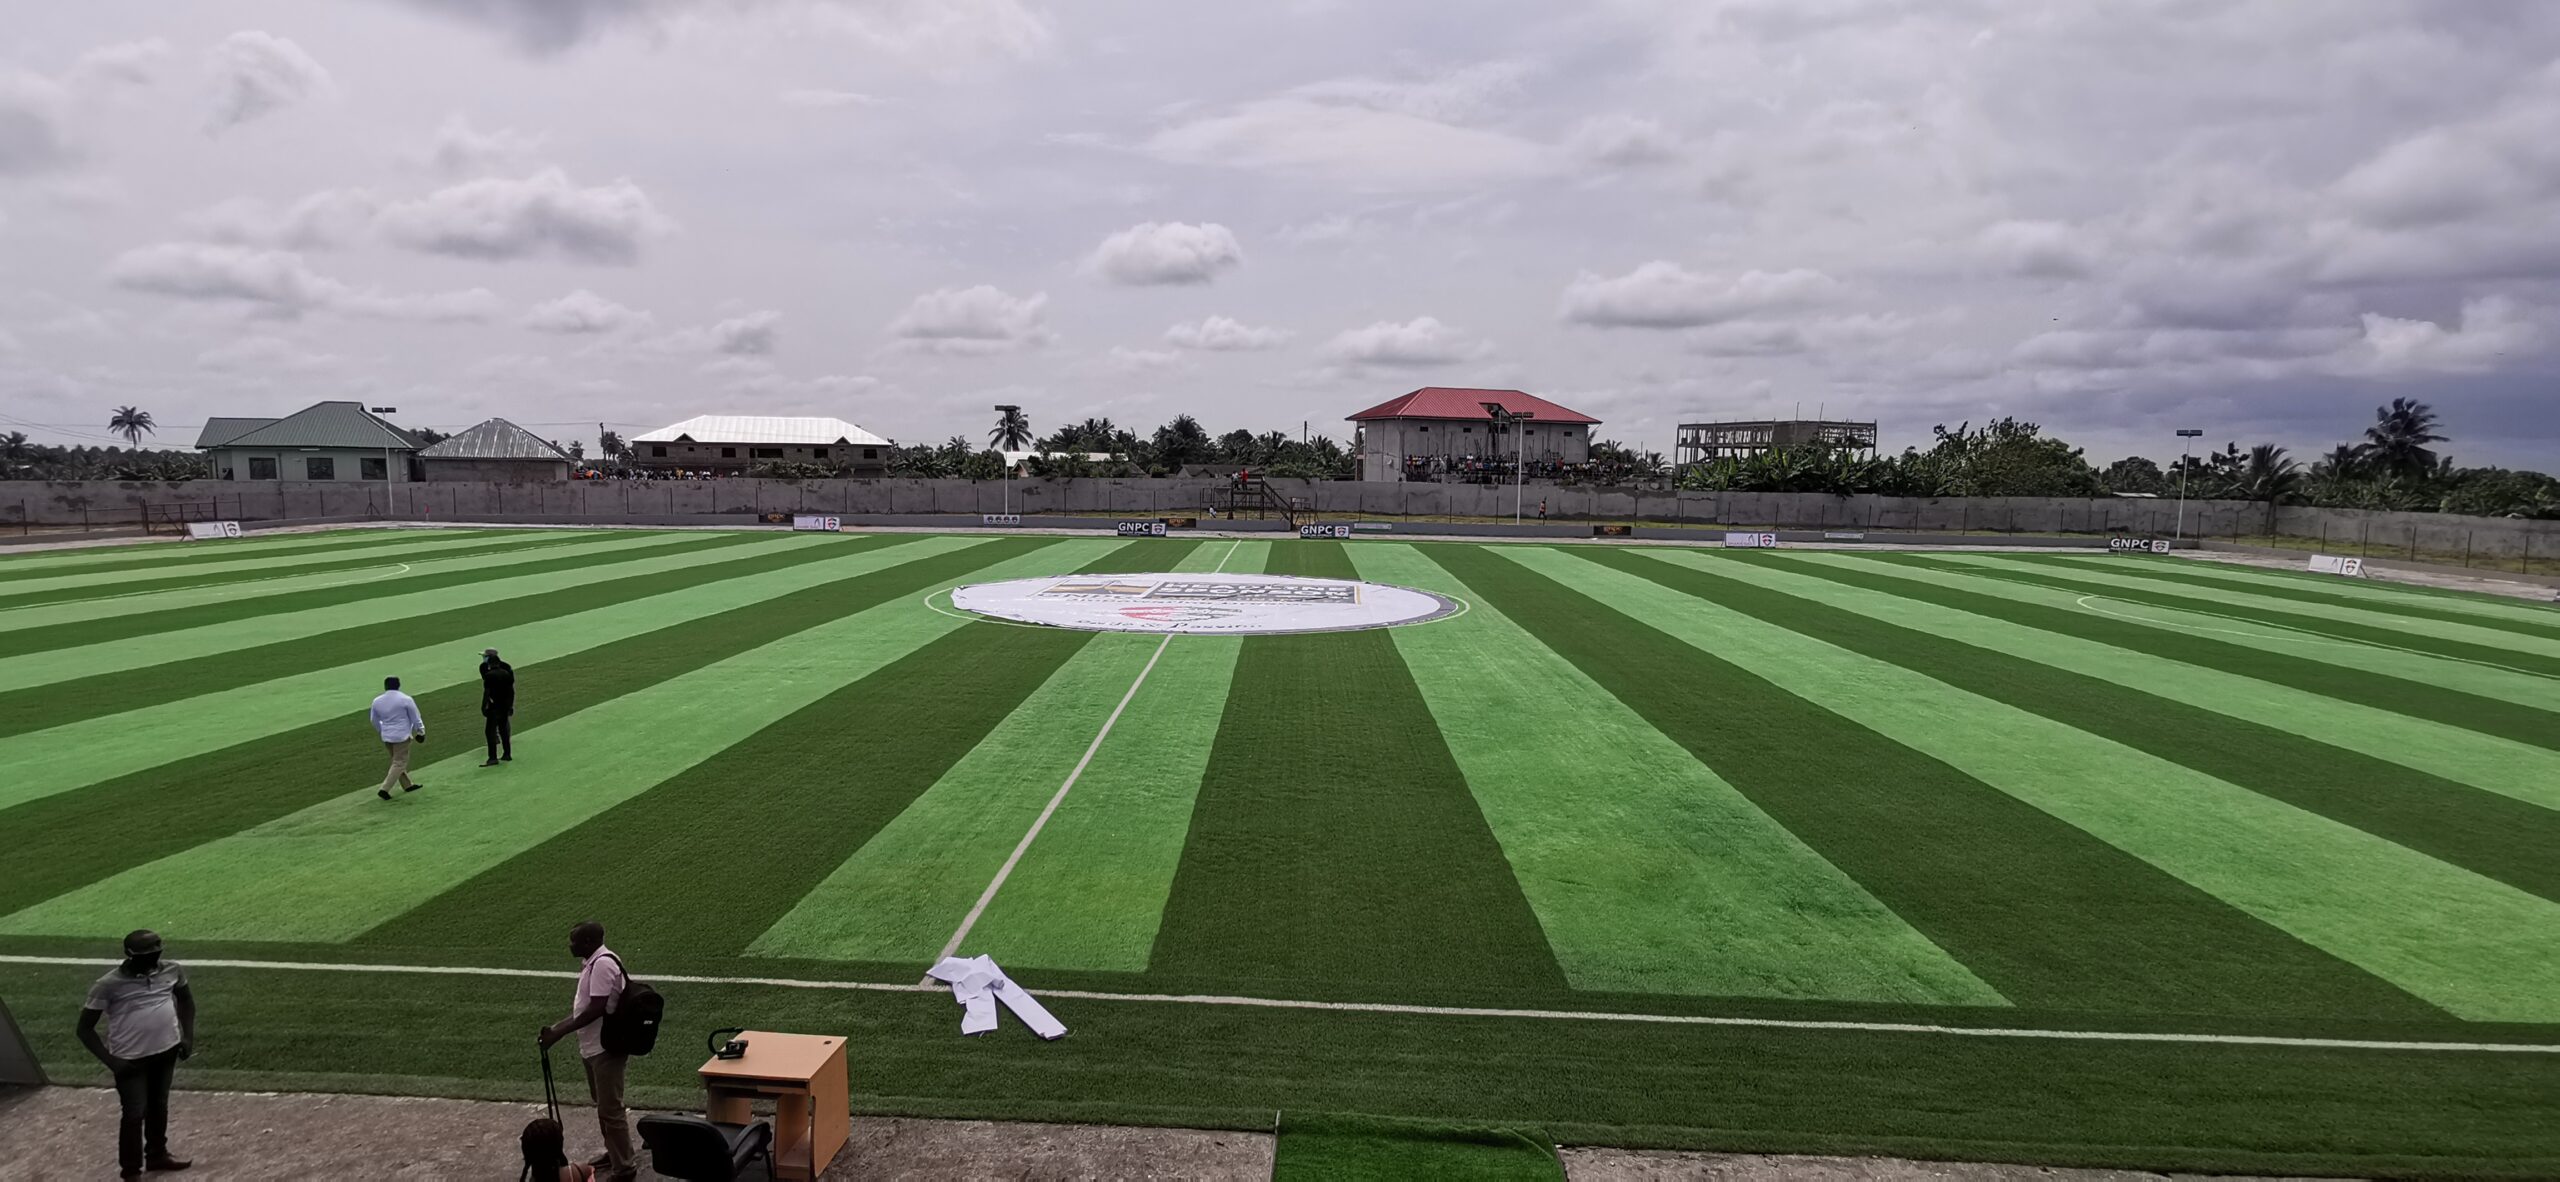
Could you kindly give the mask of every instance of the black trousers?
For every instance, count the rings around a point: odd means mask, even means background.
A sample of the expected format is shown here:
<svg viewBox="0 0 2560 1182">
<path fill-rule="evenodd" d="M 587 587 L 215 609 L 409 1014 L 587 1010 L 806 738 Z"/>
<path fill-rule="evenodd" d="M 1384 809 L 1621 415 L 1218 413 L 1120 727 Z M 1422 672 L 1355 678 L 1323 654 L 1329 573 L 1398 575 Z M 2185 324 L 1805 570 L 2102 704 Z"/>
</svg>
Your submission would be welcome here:
<svg viewBox="0 0 2560 1182">
<path fill-rule="evenodd" d="M 485 715 L 485 739 L 490 759 L 496 759 L 503 748 L 511 756 L 511 713 L 492 713 Z"/>
<path fill-rule="evenodd" d="M 167 1134 L 168 1104 L 179 1051 L 174 1046 L 159 1054 L 127 1061 L 127 1067 L 114 1073 L 114 1083 L 120 1099 L 119 1164 L 124 1171 L 141 1171 L 148 1161 L 168 1157 Z"/>
</svg>

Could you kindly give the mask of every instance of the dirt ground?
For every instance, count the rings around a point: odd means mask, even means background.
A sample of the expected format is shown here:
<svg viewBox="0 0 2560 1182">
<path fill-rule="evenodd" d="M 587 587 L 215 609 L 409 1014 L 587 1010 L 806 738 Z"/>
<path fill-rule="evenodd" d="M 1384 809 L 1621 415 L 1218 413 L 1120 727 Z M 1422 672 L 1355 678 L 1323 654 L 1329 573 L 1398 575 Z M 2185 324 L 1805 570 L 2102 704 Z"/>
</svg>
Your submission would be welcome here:
<svg viewBox="0 0 2560 1182">
<path fill-rule="evenodd" d="M 183 1177 L 198 1182 L 314 1178 L 417 1179 L 504 1179 L 518 1172 L 516 1133 L 538 1110 L 527 1104 L 381 1096 L 180 1092 L 173 1101 L 172 1148 L 197 1162 Z M 1276 1147 L 1270 1134 L 1130 1127 L 856 1117 L 851 1139 L 824 1179 L 1269 1179 Z M 1798 1157 L 1567 1147 L 1561 1154 L 1568 1178 L 1577 1182 L 2146 1182 L 2164 1175 L 1872 1158 Z M 0 1181 L 113 1177 L 116 1098 L 104 1089 L 56 1087 L 32 1091 L 0 1091 Z M 590 1109 L 564 1109 L 572 1154 L 580 1160 L 601 1151 Z"/>
<path fill-rule="evenodd" d="M 317 1178 L 412 1179 L 508 1179 L 520 1169 L 517 1133 L 539 1110 L 534 1105 L 399 1097 L 179 1092 L 172 1101 L 172 1149 L 197 1163 L 182 1176 L 192 1182 Z M 1193 1130 L 857 1117 L 847 1146 L 824 1179 L 1270 1178 L 1274 1151 L 1271 1135 Z M 113 1178 L 117 1100 L 105 1089 L 59 1087 L 0 1095 L 0 1180 Z M 590 1108 L 563 1109 L 572 1157 L 582 1160 L 602 1151 Z"/>
</svg>

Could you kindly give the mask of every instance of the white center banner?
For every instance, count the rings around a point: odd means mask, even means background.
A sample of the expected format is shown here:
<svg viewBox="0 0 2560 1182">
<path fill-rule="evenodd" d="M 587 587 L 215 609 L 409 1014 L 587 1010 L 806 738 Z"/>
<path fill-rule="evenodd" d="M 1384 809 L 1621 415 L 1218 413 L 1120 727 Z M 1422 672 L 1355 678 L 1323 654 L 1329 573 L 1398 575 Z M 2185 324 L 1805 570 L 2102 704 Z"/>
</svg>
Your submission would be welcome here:
<svg viewBox="0 0 2560 1182">
<path fill-rule="evenodd" d="M 1059 576 L 963 586 L 952 592 L 952 605 L 961 610 L 1013 622 L 1095 631 L 1228 635 L 1282 634 L 1373 629 L 1430 621 L 1458 611 L 1457 602 L 1433 593 L 1399 586 L 1343 580 L 1248 574 L 1114 574 L 1093 576 Z"/>
</svg>

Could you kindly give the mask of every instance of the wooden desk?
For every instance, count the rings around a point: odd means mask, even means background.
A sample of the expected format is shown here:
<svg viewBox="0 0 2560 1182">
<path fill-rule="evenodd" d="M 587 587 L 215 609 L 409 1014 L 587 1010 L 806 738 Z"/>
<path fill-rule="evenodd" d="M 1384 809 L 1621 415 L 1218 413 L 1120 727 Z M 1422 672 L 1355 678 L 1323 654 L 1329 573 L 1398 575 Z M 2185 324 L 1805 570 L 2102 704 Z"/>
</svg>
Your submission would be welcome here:
<svg viewBox="0 0 2560 1182">
<path fill-rule="evenodd" d="M 706 1116 L 715 1123 L 744 1124 L 753 1120 L 750 1104 L 757 1096 L 773 1098 L 777 1177 L 805 1181 L 815 1179 L 834 1158 L 850 1135 L 848 1078 L 843 1037 L 747 1031 L 735 1036 L 750 1044 L 742 1059 L 710 1059 L 699 1069 L 706 1091 Z"/>
</svg>

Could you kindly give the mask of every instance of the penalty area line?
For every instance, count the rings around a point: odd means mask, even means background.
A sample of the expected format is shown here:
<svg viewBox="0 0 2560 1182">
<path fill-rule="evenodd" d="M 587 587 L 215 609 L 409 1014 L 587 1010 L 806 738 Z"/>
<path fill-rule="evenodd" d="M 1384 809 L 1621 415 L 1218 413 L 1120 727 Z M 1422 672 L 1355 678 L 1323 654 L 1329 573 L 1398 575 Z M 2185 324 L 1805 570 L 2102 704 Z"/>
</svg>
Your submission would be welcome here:
<svg viewBox="0 0 2560 1182">
<path fill-rule="evenodd" d="M 1510 1008 L 1462 1007 L 1285 999 L 1219 995 L 1130 993 L 1043 988 L 1040 997 L 1111 1002 L 1205 1005 L 1403 1015 L 1642 1024 L 1981 1038 L 2486 1054 L 2560 1054 L 2560 1044 L 2385 1040 L 2262 1035 L 1951 1026 L 1934 1024 Z M 469 966 L 435 966 L 189 958 L 181 963 L 197 968 L 553 979 L 573 979 L 575 971 Z M 942 992 L 942 985 L 741 976 L 652 974 L 653 982 L 908 994 Z M 91 968 L 113 966 L 113 959 L 0 954 L 0 963 Z"/>
</svg>

